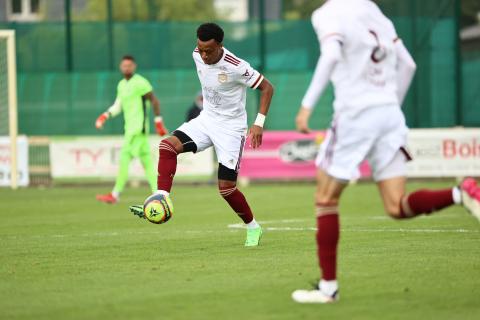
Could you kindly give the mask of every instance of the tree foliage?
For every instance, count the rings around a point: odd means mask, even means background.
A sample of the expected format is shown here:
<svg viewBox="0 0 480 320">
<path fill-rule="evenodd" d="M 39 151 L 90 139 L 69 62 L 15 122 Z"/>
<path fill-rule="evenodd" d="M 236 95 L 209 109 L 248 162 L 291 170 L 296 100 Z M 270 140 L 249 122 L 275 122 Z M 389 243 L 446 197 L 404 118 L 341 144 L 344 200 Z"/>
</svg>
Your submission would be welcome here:
<svg viewBox="0 0 480 320">
<path fill-rule="evenodd" d="M 114 0 L 112 3 L 112 13 L 114 21 L 150 21 L 163 20 L 186 21 L 192 21 L 215 20 L 217 17 L 214 6 L 214 0 Z M 75 15 L 75 19 L 88 20 L 104 20 L 108 17 L 108 0 L 88 0 L 85 9 Z"/>
</svg>

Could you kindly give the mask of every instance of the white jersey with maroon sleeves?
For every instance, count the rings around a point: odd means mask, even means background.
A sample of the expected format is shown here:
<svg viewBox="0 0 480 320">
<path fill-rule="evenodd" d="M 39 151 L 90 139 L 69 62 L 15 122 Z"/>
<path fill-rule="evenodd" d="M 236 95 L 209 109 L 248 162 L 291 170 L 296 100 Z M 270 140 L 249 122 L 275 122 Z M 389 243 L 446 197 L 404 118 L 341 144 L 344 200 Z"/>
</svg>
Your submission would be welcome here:
<svg viewBox="0 0 480 320">
<path fill-rule="evenodd" d="M 331 78 L 335 91 L 335 99 L 334 106 L 335 112 L 357 112 L 370 107 L 390 105 L 398 106 L 396 67 L 397 61 L 394 43 L 397 39 L 396 31 L 391 21 L 385 16 L 374 2 L 369 0 L 329 0 L 312 14 L 312 22 L 320 42 L 334 38 L 342 44 L 342 57 L 333 70 Z"/>
<path fill-rule="evenodd" d="M 264 79 L 263 75 L 251 67 L 249 63 L 237 57 L 224 47 L 223 57 L 215 64 L 211 65 L 205 64 L 196 48 L 193 53 L 193 58 L 195 62 L 199 79 L 201 84 L 204 101 L 202 113 L 212 121 L 216 122 L 220 125 L 235 130 L 246 130 L 247 126 L 246 101 L 246 88 L 256 89 Z"/>
</svg>

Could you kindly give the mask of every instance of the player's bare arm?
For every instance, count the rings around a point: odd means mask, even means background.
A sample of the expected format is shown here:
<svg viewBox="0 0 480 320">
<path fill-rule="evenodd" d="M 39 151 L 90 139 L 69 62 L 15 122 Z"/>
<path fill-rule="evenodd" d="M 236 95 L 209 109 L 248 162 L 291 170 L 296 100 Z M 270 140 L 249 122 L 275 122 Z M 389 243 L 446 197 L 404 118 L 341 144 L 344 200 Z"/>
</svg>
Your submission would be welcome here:
<svg viewBox="0 0 480 320">
<path fill-rule="evenodd" d="M 312 111 L 311 109 L 301 106 L 297 114 L 296 119 L 296 127 L 299 132 L 307 134 L 311 132 L 311 130 L 309 126 L 309 121 Z"/>
<path fill-rule="evenodd" d="M 260 104 L 259 113 L 255 122 L 252 126 L 249 131 L 251 146 L 255 149 L 261 146 L 262 142 L 263 130 L 263 124 L 266 116 L 270 107 L 271 102 L 274 92 L 274 88 L 268 79 L 264 78 L 258 88 L 261 92 Z"/>
<path fill-rule="evenodd" d="M 143 97 L 151 102 L 155 116 L 159 116 L 161 115 L 160 108 L 160 102 L 159 100 L 152 91 L 147 93 L 143 96 Z"/>
<path fill-rule="evenodd" d="M 168 134 L 168 130 L 165 126 L 163 122 L 163 118 L 161 116 L 160 102 L 159 100 L 151 90 L 150 92 L 149 92 L 143 96 L 143 98 L 149 100 L 153 108 L 154 113 L 155 117 L 154 119 L 156 132 L 161 136 Z"/>
</svg>

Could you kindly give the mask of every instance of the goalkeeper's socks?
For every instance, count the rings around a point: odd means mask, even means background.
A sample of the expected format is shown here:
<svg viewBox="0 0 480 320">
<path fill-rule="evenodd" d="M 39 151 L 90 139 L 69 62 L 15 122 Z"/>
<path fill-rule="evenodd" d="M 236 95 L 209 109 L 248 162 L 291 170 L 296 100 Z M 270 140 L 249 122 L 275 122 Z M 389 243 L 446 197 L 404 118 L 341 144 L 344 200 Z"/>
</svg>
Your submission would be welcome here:
<svg viewBox="0 0 480 320">
<path fill-rule="evenodd" d="M 118 191 L 112 191 L 111 194 L 116 200 L 119 200 L 120 194 Z"/>
<path fill-rule="evenodd" d="M 448 188 L 450 189 L 438 190 L 427 190 L 425 189 L 416 191 L 403 198 L 400 204 L 400 218 L 405 219 L 414 217 L 423 214 L 430 214 L 455 204 L 459 200 L 455 190 Z"/>
<path fill-rule="evenodd" d="M 253 221 L 253 214 L 243 194 L 235 187 L 228 187 L 226 188 L 220 188 L 220 193 L 225 200 L 227 201 L 230 206 L 237 214 L 241 218 L 246 225 Z"/>
<path fill-rule="evenodd" d="M 176 172 L 177 162 L 177 153 L 175 147 L 171 143 L 166 140 L 162 140 L 159 147 L 159 154 L 158 171 L 157 186 L 158 190 L 163 190 L 167 192 L 170 192 L 172 185 L 174 176 Z"/>
</svg>

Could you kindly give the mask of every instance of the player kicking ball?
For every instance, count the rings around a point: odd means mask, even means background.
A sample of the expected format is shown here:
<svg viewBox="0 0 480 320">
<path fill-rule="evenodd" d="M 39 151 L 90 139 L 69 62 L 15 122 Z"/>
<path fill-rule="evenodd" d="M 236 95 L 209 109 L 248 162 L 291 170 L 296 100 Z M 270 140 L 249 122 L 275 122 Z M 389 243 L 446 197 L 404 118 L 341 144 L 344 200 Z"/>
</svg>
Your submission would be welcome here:
<svg viewBox="0 0 480 320">
<path fill-rule="evenodd" d="M 136 64 L 133 57 L 127 55 L 122 58 L 120 65 L 120 69 L 124 78 L 118 83 L 116 100 L 112 106 L 98 117 L 95 124 L 97 129 L 102 129 L 107 120 L 118 115 L 123 111 L 125 136 L 120 155 L 120 166 L 115 185 L 112 192 L 104 195 L 97 195 L 97 200 L 105 203 L 114 204 L 118 202 L 120 195 L 124 188 L 128 179 L 128 174 L 129 166 L 133 158 L 138 157 L 142 164 L 149 184 L 152 190 L 156 190 L 156 177 L 150 150 L 150 146 L 148 141 L 149 125 L 149 109 L 150 103 L 153 107 L 155 116 L 155 127 L 158 134 L 162 136 L 168 133 L 163 123 L 160 113 L 160 104 L 153 92 L 153 88 L 147 79 L 136 73 Z"/>
<path fill-rule="evenodd" d="M 474 181 L 467 179 L 460 186 L 442 190 L 420 190 L 407 194 L 405 189 L 407 168 L 406 163 L 410 158 L 405 148 L 407 137 L 407 129 L 404 116 L 400 107 L 411 83 L 416 67 L 415 63 L 403 44 L 398 38 L 392 22 L 384 16 L 375 3 L 369 0 L 329 0 L 312 14 L 312 22 L 320 43 L 322 53 L 316 68 L 313 78 L 304 98 L 296 120 L 298 131 L 309 132 L 308 121 L 312 110 L 330 80 L 335 88 L 334 120 L 320 149 L 316 163 L 318 168 L 316 199 L 317 232 L 316 239 L 319 262 L 322 276 L 316 290 L 298 290 L 292 293 L 293 300 L 299 303 L 329 303 L 339 300 L 337 277 L 337 246 L 339 239 L 339 218 L 338 205 L 343 191 L 349 181 L 358 177 L 358 166 L 367 158 L 369 162 L 387 213 L 395 219 L 409 219 L 424 214 L 428 215 L 455 204 L 464 204 L 476 217 L 480 216 L 478 201 L 480 193 Z"/>
<path fill-rule="evenodd" d="M 254 149 L 262 145 L 263 126 L 271 101 L 274 89 L 268 80 L 261 74 L 251 67 L 249 63 L 237 57 L 223 46 L 224 31 L 215 23 L 206 23 L 199 26 L 197 30 L 197 46 L 193 53 L 193 58 L 202 88 L 202 93 L 204 100 L 203 109 L 198 117 L 182 125 L 168 138 L 161 141 L 159 148 L 158 176 L 156 193 L 169 197 L 177 165 L 177 155 L 186 152 L 199 152 L 213 146 L 219 162 L 218 175 L 218 186 L 220 194 L 243 221 L 247 228 L 247 236 L 245 246 L 258 246 L 262 233 L 262 229 L 255 219 L 248 203 L 244 196 L 237 188 L 236 183 L 247 132 L 246 88 L 259 89 L 261 93 L 259 113 L 249 132 L 250 143 Z M 138 205 L 138 211 L 132 206 L 134 213 L 143 217 L 142 207 Z"/>
</svg>

